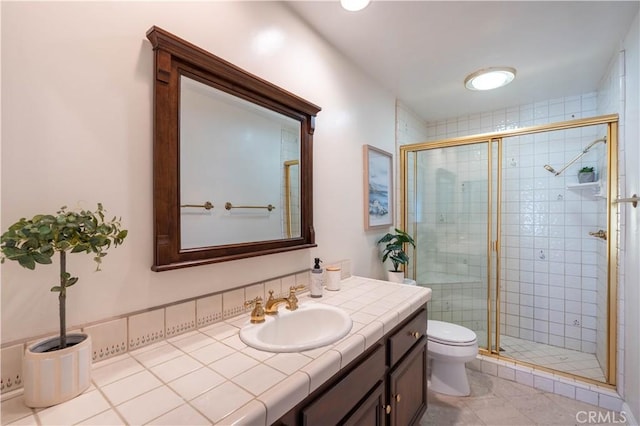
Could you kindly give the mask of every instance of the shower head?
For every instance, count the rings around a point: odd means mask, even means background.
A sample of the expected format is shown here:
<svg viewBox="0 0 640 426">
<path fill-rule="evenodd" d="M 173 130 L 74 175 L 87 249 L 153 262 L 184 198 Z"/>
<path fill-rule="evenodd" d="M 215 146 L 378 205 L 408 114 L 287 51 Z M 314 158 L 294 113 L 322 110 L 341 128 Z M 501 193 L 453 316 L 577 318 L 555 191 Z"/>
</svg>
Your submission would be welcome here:
<svg viewBox="0 0 640 426">
<path fill-rule="evenodd" d="M 552 173 L 556 176 L 558 176 L 572 164 L 588 152 L 592 147 L 598 143 L 606 143 L 608 138 L 604 137 L 594 141 L 587 146 L 576 156 L 566 164 L 563 168 L 558 171 L 556 171 L 553 167 L 549 165 L 545 165 L 544 168 L 548 171 Z"/>
<path fill-rule="evenodd" d="M 588 146 L 583 149 L 582 153 L 585 154 L 595 145 L 598 143 L 605 143 L 606 145 L 607 139 L 608 138 L 604 137 L 599 139 L 598 139 L 589 144 Z"/>
</svg>

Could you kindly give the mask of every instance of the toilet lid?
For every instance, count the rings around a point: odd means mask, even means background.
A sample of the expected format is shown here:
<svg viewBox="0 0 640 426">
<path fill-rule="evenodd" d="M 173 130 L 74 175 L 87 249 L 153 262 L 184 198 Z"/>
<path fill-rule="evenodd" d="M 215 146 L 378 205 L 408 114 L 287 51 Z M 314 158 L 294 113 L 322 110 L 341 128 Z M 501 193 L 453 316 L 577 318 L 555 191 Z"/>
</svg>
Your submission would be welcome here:
<svg viewBox="0 0 640 426">
<path fill-rule="evenodd" d="M 445 343 L 452 343 L 456 344 L 471 343 L 475 342 L 477 337 L 473 331 L 465 327 L 456 324 L 434 320 L 427 320 L 427 335 L 429 339 Z"/>
</svg>

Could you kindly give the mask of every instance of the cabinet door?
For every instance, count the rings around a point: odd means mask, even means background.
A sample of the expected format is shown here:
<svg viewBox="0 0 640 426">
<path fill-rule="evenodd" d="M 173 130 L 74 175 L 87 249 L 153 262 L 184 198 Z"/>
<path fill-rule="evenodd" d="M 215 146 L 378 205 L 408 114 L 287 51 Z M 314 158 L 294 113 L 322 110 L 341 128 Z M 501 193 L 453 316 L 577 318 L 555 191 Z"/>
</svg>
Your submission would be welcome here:
<svg viewBox="0 0 640 426">
<path fill-rule="evenodd" d="M 357 409 L 342 425 L 347 426 L 383 426 L 385 423 L 385 395 L 384 382 L 381 381 L 374 389 L 368 397 L 361 403 Z"/>
<path fill-rule="evenodd" d="M 385 358 L 385 347 L 381 344 L 376 344 L 377 348 L 362 360 L 338 382 L 312 402 L 305 406 L 301 413 L 303 426 L 317 426 L 336 425 L 346 417 L 370 392 L 379 382 L 383 382 L 386 371 Z"/>
<path fill-rule="evenodd" d="M 426 376 L 427 356 L 426 343 L 427 339 L 424 336 L 420 341 L 392 371 L 389 375 L 389 404 L 391 408 L 389 421 L 391 426 L 404 426 L 417 424 L 426 410 L 427 404 L 427 385 Z"/>
</svg>

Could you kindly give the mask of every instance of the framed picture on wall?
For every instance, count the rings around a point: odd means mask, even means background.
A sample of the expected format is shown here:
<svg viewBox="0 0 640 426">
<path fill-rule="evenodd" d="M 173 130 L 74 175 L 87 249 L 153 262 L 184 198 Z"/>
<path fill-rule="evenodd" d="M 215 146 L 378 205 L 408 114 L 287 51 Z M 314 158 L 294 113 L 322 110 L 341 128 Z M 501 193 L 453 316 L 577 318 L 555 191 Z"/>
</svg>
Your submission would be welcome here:
<svg viewBox="0 0 640 426">
<path fill-rule="evenodd" d="M 392 171 L 393 159 L 392 154 L 369 145 L 363 145 L 364 169 L 364 214 L 365 230 L 388 227 L 393 224 L 393 169 Z"/>
</svg>

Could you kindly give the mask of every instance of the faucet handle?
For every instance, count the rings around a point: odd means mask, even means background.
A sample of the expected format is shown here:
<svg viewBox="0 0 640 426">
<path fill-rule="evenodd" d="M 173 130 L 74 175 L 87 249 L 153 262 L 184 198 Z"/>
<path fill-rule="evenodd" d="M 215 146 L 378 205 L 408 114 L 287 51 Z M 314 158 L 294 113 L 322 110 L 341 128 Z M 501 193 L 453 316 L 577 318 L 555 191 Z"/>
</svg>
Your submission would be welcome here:
<svg viewBox="0 0 640 426">
<path fill-rule="evenodd" d="M 296 291 L 302 290 L 306 287 L 304 285 L 300 285 L 298 286 L 291 286 L 289 290 L 288 304 L 287 309 L 291 310 L 292 311 L 296 310 L 298 307 L 298 299 L 296 296 Z"/>
<path fill-rule="evenodd" d="M 296 286 L 290 286 L 289 291 L 290 289 L 290 295 L 294 294 L 298 291 L 304 290 L 307 287 L 304 285 L 300 285 Z"/>
<path fill-rule="evenodd" d="M 265 312 L 262 303 L 262 297 L 258 296 L 254 299 L 249 301 L 245 301 L 244 304 L 245 307 L 254 307 L 251 313 L 251 317 L 250 322 L 253 323 L 261 323 L 265 321 Z"/>
</svg>

